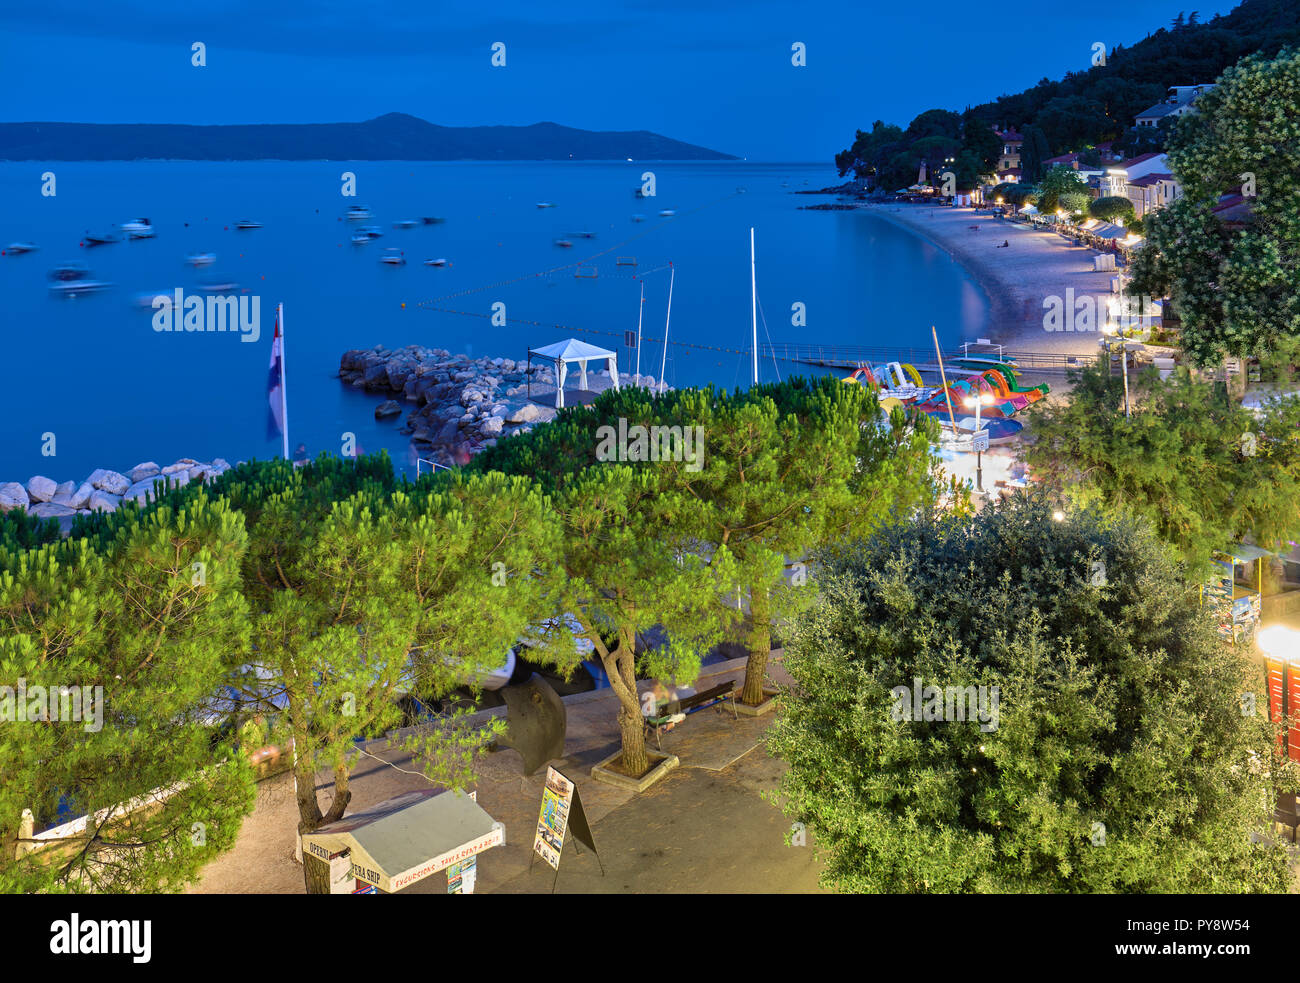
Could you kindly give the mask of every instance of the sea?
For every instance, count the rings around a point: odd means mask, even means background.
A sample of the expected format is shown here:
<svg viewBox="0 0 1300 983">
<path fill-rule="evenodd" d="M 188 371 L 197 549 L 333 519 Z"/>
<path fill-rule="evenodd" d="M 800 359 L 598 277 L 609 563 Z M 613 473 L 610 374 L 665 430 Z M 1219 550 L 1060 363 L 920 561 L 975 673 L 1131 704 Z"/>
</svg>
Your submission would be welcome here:
<svg viewBox="0 0 1300 983">
<path fill-rule="evenodd" d="M 527 350 L 572 337 L 617 351 L 621 370 L 665 379 L 671 385 L 747 386 L 752 378 L 750 228 L 754 229 L 759 343 L 930 347 L 933 324 L 945 349 L 988 332 L 989 300 L 964 269 L 938 247 L 867 211 L 805 210 L 832 197 L 796 194 L 842 182 L 827 164 L 606 162 L 150 162 L 0 164 L 0 246 L 30 240 L 38 251 L 0 256 L 0 319 L 5 337 L 0 377 L 0 480 L 81 480 L 97 466 L 123 470 L 143 461 L 267 459 L 281 454 L 281 438 L 268 430 L 268 379 L 275 311 L 282 304 L 290 448 L 341 453 L 350 441 L 367 453 L 387 448 L 397 468 L 414 476 L 416 457 L 398 419 L 374 420 L 380 397 L 345 387 L 336 376 L 343 351 L 416 344 L 479 356 L 525 359 Z M 159 312 L 139 298 L 196 294 L 222 281 L 259 316 L 254 331 L 159 331 Z M 48 274 L 58 266 L 80 263 L 107 288 L 70 298 L 51 293 Z M 136 218 L 149 218 L 155 237 L 88 247 L 85 235 L 109 232 Z M 768 356 L 758 364 L 762 382 L 811 370 Z M 383 235 L 359 246 L 351 238 L 365 224 Z M 347 221 L 348 208 L 368 207 L 372 220 Z M 192 267 L 187 256 L 215 253 L 210 266 Z M 406 264 L 381 263 L 385 250 L 397 250 Z M 637 198 L 635 191 L 653 185 L 654 197 Z M 245 218 L 261 228 L 236 229 Z"/>
</svg>

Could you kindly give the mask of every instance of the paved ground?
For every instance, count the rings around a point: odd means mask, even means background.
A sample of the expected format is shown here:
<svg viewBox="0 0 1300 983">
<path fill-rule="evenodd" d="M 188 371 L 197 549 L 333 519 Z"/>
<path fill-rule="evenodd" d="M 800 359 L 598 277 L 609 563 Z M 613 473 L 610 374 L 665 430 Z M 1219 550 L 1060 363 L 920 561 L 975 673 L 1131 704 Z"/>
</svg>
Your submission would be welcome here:
<svg viewBox="0 0 1300 983">
<path fill-rule="evenodd" d="M 726 892 L 816 892 L 820 865 L 813 860 L 811 847 L 787 847 L 783 841 L 790 824 L 762 794 L 776 787 L 783 765 L 769 757 L 760 744 L 773 716 L 748 717 L 707 709 L 691 714 L 685 723 L 663 737 L 662 748 L 678 756 L 682 764 L 662 782 L 639 796 L 590 779 L 591 766 L 618 750 L 613 694 L 606 690 L 566 698 L 568 729 L 567 758 L 553 763 L 577 784 L 606 873 L 588 851 L 567 842 L 558 878 L 539 861 L 529 870 L 545 772 L 524 777 L 519 755 L 511 749 L 485 756 L 477 768 L 478 803 L 506 827 L 506 845 L 480 855 L 476 892 L 545 893 L 551 891 L 603 893 Z M 291 776 L 285 774 L 261 783 L 255 812 L 246 819 L 235 848 L 206 867 L 191 893 L 303 893 L 302 869 L 293 858 L 297 817 Z M 386 751 L 377 743 L 370 748 L 381 760 L 369 759 L 353 771 L 351 812 L 427 784 L 404 753 Z M 743 675 L 743 660 L 709 666 L 697 690 Z M 401 893 L 443 893 L 446 889 L 445 875 L 435 875 Z M 321 775 L 321 804 L 328 803 L 329 775 Z M 788 681 L 776 660 L 770 673 L 776 681 Z"/>
</svg>

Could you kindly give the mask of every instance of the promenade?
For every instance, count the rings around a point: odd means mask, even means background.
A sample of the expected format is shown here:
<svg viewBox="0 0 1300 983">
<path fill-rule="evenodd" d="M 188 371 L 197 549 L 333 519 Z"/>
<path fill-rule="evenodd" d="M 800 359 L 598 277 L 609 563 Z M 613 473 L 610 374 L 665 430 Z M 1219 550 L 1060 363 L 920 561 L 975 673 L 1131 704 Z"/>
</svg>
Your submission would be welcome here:
<svg viewBox="0 0 1300 983">
<path fill-rule="evenodd" d="M 520 755 L 509 749 L 483 756 L 476 767 L 477 802 L 506 828 L 506 844 L 479 855 L 476 893 L 550 893 L 630 893 L 816 893 L 822 865 L 814 858 L 811 834 L 805 847 L 784 844 L 791 822 L 762 795 L 776 788 L 786 766 L 768 755 L 761 743 L 776 714 L 736 717 L 720 706 L 699 711 L 661 739 L 663 750 L 678 755 L 681 764 L 640 796 L 593 780 L 590 767 L 617 750 L 619 740 L 613 692 L 607 689 L 565 697 L 568 726 L 565 758 L 551 763 L 577 783 L 605 871 L 587 849 L 567 840 L 558 875 L 542 861 L 529 866 L 546 770 L 524 777 Z M 293 859 L 297 814 L 291 774 L 285 773 L 260 783 L 255 811 L 244 822 L 234 848 L 208 865 L 188 893 L 304 894 L 302 867 Z M 406 791 L 430 787 L 406 753 L 385 750 L 381 741 L 366 745 L 374 757 L 364 757 L 353 770 L 349 814 Z M 694 685 L 697 691 L 731 679 L 743 679 L 744 659 L 711 665 Z M 437 894 L 446 892 L 446 875 L 436 874 L 399 893 Z M 787 684 L 778 649 L 769 663 L 769 678 Z M 323 808 L 328 805 L 332 775 L 322 771 L 318 788 Z"/>
</svg>

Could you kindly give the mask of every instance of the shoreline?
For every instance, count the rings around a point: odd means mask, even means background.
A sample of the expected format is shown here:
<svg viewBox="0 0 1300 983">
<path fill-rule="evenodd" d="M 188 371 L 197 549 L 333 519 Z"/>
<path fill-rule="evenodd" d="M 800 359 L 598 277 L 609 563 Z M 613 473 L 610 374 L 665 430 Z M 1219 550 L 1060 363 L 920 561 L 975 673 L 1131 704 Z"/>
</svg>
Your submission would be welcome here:
<svg viewBox="0 0 1300 983">
<path fill-rule="evenodd" d="M 1111 280 L 1118 272 L 1092 270 L 1095 250 L 1075 245 L 1055 233 L 1033 229 L 964 208 L 898 203 L 856 205 L 856 209 L 901 226 L 944 252 L 957 262 L 989 300 L 989 338 L 995 343 L 1031 351 L 1080 355 L 1096 353 L 1098 332 L 1048 331 L 1043 323 L 1044 302 L 1047 297 L 1064 297 L 1071 288 L 1075 295 L 1111 295 Z M 1002 241 L 1010 242 L 1009 248 L 999 248 Z"/>
</svg>

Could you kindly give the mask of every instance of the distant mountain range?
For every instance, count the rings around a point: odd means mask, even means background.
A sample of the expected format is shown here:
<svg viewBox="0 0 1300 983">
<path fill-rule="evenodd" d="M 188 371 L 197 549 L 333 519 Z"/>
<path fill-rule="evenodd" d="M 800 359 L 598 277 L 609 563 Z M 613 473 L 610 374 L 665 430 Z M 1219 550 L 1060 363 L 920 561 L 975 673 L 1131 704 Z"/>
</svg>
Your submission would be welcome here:
<svg viewBox="0 0 1300 983">
<path fill-rule="evenodd" d="M 609 132 L 583 130 L 546 122 L 525 126 L 445 127 L 399 112 L 362 122 L 314 124 L 196 125 L 174 124 L 100 124 L 44 122 L 0 123 L 0 160 L 58 160 L 75 161 L 160 159 L 193 160 L 625 160 L 735 160 L 734 156 L 678 141 L 647 131 Z"/>
</svg>

